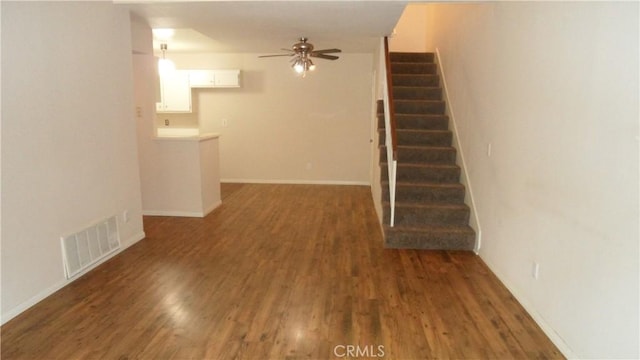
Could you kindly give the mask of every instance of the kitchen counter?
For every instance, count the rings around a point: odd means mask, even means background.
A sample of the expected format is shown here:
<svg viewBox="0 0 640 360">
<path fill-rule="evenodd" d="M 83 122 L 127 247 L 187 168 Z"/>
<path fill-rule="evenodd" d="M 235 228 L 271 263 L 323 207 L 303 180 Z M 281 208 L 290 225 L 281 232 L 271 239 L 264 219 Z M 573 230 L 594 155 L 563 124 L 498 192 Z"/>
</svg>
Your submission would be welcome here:
<svg viewBox="0 0 640 360">
<path fill-rule="evenodd" d="M 216 133 L 203 133 L 205 134 L 191 135 L 159 135 L 155 137 L 155 140 L 166 141 L 204 141 L 212 139 L 217 139 L 220 135 Z"/>
<path fill-rule="evenodd" d="M 201 134 L 198 128 L 184 128 L 162 127 L 157 128 L 155 139 L 162 140 L 192 141 L 202 141 L 217 138 L 220 136 L 216 133 L 205 133 Z"/>
</svg>

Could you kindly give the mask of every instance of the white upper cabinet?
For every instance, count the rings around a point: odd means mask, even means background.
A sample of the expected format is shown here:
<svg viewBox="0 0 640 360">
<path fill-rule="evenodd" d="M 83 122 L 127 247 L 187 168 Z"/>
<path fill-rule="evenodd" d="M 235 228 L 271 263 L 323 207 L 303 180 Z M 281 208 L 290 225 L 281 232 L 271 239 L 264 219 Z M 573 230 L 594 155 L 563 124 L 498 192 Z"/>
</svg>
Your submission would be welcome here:
<svg viewBox="0 0 640 360">
<path fill-rule="evenodd" d="M 240 87 L 240 70 L 215 70 L 215 87 Z"/>
<path fill-rule="evenodd" d="M 172 113 L 191 112 L 191 89 L 189 81 L 189 72 L 182 70 L 176 70 L 160 75 L 160 102 L 156 103 L 156 112 Z"/>
<path fill-rule="evenodd" d="M 193 88 L 209 88 L 240 87 L 240 70 L 189 70 L 189 76 L 190 86 Z"/>
<path fill-rule="evenodd" d="M 189 80 L 191 88 L 200 87 L 213 87 L 215 83 L 215 76 L 214 71 L 210 70 L 189 70 Z"/>
</svg>

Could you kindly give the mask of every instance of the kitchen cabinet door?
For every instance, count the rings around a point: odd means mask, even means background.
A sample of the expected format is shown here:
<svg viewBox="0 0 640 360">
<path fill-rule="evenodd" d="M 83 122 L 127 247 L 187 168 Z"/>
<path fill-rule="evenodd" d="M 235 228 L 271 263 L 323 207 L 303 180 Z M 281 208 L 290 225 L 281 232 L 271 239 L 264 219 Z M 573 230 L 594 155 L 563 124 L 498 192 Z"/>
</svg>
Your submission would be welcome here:
<svg viewBox="0 0 640 360">
<path fill-rule="evenodd" d="M 239 76 L 240 70 L 215 70 L 215 87 L 240 87 Z"/>
<path fill-rule="evenodd" d="M 193 88 L 211 87 L 215 86 L 215 72 L 211 70 L 189 70 L 189 76 L 190 86 Z"/>
<path fill-rule="evenodd" d="M 239 78 L 240 70 L 189 70 L 190 86 L 193 88 L 221 88 L 240 87 L 240 83 Z"/>
<path fill-rule="evenodd" d="M 191 112 L 191 89 L 189 81 L 189 71 L 176 70 L 168 73 L 161 74 L 160 79 L 160 90 L 161 101 L 156 104 L 156 111 L 166 113 Z"/>
</svg>

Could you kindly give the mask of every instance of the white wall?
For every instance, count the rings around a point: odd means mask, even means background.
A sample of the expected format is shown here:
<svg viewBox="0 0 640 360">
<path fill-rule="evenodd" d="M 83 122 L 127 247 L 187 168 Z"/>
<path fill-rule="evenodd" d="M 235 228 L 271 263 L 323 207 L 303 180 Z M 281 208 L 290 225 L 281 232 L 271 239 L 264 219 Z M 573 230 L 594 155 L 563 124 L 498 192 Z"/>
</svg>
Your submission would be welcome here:
<svg viewBox="0 0 640 360">
<path fill-rule="evenodd" d="M 143 237 L 135 126 L 133 115 L 131 45 L 128 13 L 107 2 L 98 3 L 64 2 L 2 2 L 2 231 L 1 277 L 2 323 L 67 283 L 64 276 L 59 236 L 84 228 L 87 224 L 117 214 L 124 248 Z M 130 219 L 125 224 L 122 214 L 127 209 Z"/>
<path fill-rule="evenodd" d="M 427 32 L 423 31 L 427 22 L 428 12 L 426 11 L 428 4 L 408 4 L 405 8 L 399 20 L 394 29 L 394 31 L 389 40 L 389 45 L 390 51 L 397 52 L 427 52 L 432 50 L 428 48 Z"/>
<path fill-rule="evenodd" d="M 202 132 L 220 133 L 221 181 L 370 184 L 370 142 L 372 114 L 373 54 L 340 54 L 340 59 L 335 61 L 316 60 L 317 69 L 303 78 L 296 76 L 289 65 L 288 58 L 258 58 L 258 54 L 166 54 L 181 69 L 242 69 L 242 87 L 230 89 L 198 89 L 193 92 L 194 115 L 163 115 L 158 118 L 161 127 L 164 119 L 170 119 L 170 123 L 181 125 L 198 122 Z M 228 126 L 222 127 L 222 119 L 227 119 Z"/>
<path fill-rule="evenodd" d="M 483 231 L 480 255 L 526 307 L 567 355 L 583 358 L 639 358 L 639 232 L 638 187 L 639 51 L 638 2 L 593 2 L 501 2 L 479 4 L 428 6 L 427 47 L 439 51 L 446 76 L 463 150 L 468 155 L 467 166 Z M 533 262 L 540 264 L 539 280 L 532 277 Z M 493 144 L 491 157 L 487 156 L 487 144 Z"/>
</svg>

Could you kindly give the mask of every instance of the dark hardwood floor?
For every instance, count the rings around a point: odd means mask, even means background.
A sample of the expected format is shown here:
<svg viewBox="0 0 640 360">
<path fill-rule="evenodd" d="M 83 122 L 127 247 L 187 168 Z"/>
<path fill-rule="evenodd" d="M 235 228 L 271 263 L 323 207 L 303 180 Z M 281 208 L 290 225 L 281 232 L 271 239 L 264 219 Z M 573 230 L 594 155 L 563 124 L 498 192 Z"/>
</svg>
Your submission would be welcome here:
<svg viewBox="0 0 640 360">
<path fill-rule="evenodd" d="M 344 186 L 224 184 L 222 206 L 205 218 L 144 217 L 146 238 L 1 327 L 1 359 L 283 359 L 378 358 L 393 359 L 501 359 L 562 358 L 561 354 L 500 282 L 474 253 L 383 249 L 381 234 L 368 187 Z"/>
</svg>

